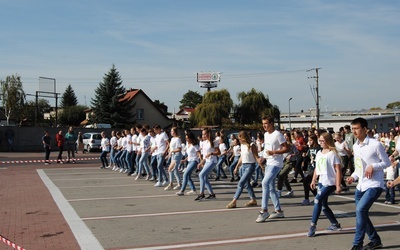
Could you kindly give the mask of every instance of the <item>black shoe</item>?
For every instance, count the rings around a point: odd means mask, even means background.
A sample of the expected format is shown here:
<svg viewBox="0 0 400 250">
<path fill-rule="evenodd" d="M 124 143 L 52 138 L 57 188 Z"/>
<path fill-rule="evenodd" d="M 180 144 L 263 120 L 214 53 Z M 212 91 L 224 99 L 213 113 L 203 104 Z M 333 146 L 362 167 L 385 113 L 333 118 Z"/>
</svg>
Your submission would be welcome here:
<svg viewBox="0 0 400 250">
<path fill-rule="evenodd" d="M 364 246 L 363 249 L 363 250 L 367 250 L 378 249 L 383 247 L 383 244 L 380 242 L 372 242 L 371 240 L 371 242 Z"/>
<path fill-rule="evenodd" d="M 216 198 L 215 194 L 211 194 L 204 199 L 206 199 L 210 200 L 211 199 L 216 199 Z"/>
<path fill-rule="evenodd" d="M 297 183 L 297 180 L 296 179 L 292 179 L 289 183 Z"/>
<path fill-rule="evenodd" d="M 215 181 L 219 181 L 220 179 L 218 176 L 216 179 L 215 177 Z"/>
<path fill-rule="evenodd" d="M 361 245 L 355 245 L 350 249 L 353 250 L 363 250 L 363 246 Z"/>
<path fill-rule="evenodd" d="M 199 194 L 195 199 L 195 201 L 199 201 L 205 198 L 205 195 L 203 194 Z"/>
<path fill-rule="evenodd" d="M 227 179 L 229 177 L 226 176 L 224 176 L 220 178 L 224 179 Z"/>
<path fill-rule="evenodd" d="M 236 180 L 232 177 L 230 181 L 230 182 L 234 182 Z"/>
<path fill-rule="evenodd" d="M 251 186 L 254 188 L 258 186 L 258 183 L 257 182 L 253 182 L 252 184 L 251 182 Z"/>
</svg>

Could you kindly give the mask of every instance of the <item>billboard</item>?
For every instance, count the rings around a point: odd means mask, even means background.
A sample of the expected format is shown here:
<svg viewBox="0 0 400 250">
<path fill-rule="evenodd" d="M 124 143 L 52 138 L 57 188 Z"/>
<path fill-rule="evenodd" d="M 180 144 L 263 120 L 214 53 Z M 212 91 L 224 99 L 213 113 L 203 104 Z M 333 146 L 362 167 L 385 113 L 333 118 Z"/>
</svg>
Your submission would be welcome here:
<svg viewBox="0 0 400 250">
<path fill-rule="evenodd" d="M 219 82 L 220 80 L 220 72 L 199 72 L 201 73 L 197 73 L 197 82 L 202 83 L 206 83 Z"/>
</svg>

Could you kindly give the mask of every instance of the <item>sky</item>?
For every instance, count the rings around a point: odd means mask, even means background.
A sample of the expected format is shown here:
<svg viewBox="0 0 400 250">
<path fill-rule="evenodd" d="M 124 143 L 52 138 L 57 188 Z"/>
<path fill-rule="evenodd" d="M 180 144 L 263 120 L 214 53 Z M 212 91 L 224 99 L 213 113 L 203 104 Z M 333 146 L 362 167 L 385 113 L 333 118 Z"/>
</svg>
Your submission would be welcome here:
<svg viewBox="0 0 400 250">
<path fill-rule="evenodd" d="M 321 111 L 347 111 L 367 109 L 375 107 L 385 108 L 388 103 L 400 101 L 399 89 L 400 69 L 400 1 L 394 0 L 375 1 L 371 0 L 339 0 L 335 1 L 305 0 L 300 1 L 238 0 L 73 0 L 66 1 L 31 0 L 0 0 L 0 35 L 0 79 L 4 80 L 8 75 L 20 74 L 26 94 L 34 94 L 38 91 L 52 91 L 53 81 L 46 81 L 39 87 L 39 76 L 56 79 L 56 92 L 62 93 L 70 83 L 80 104 L 90 106 L 96 88 L 113 65 L 118 69 L 126 89 L 132 88 L 141 89 L 153 100 L 164 102 L 170 112 L 177 112 L 183 95 L 190 90 L 204 94 L 206 89 L 200 88 L 196 80 L 196 72 L 221 72 L 221 79 L 216 89 L 227 89 L 234 103 L 238 103 L 237 94 L 243 91 L 248 92 L 253 88 L 264 93 L 273 105 L 277 105 L 282 112 L 295 112 L 315 108 L 316 71 L 311 69 L 319 68 L 318 81 Z M 51 105 L 55 104 L 54 99 L 49 99 Z"/>
</svg>

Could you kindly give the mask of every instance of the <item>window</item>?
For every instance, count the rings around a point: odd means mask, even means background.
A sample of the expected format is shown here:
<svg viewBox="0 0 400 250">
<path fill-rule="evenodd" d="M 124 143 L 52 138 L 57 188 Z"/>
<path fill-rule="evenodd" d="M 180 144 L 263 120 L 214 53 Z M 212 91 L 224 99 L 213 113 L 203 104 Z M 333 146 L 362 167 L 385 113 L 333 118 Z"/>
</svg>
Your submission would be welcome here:
<svg viewBox="0 0 400 250">
<path fill-rule="evenodd" d="M 144 109 L 137 109 L 136 119 L 139 120 L 143 120 L 144 118 Z"/>
</svg>

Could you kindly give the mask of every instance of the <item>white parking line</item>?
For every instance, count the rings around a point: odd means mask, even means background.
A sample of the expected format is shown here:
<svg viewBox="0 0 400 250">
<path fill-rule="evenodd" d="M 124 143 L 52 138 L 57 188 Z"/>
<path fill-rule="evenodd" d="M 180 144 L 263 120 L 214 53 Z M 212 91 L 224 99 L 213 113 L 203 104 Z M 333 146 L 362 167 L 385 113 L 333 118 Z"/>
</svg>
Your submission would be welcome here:
<svg viewBox="0 0 400 250">
<path fill-rule="evenodd" d="M 90 198 L 74 199 L 66 200 L 69 202 L 89 201 L 106 200 L 124 199 L 134 199 L 151 198 L 169 197 L 177 196 L 174 194 L 170 194 L 168 195 L 161 195 L 143 196 L 134 196 L 116 197 L 108 197 L 94 198 Z"/>
</svg>

